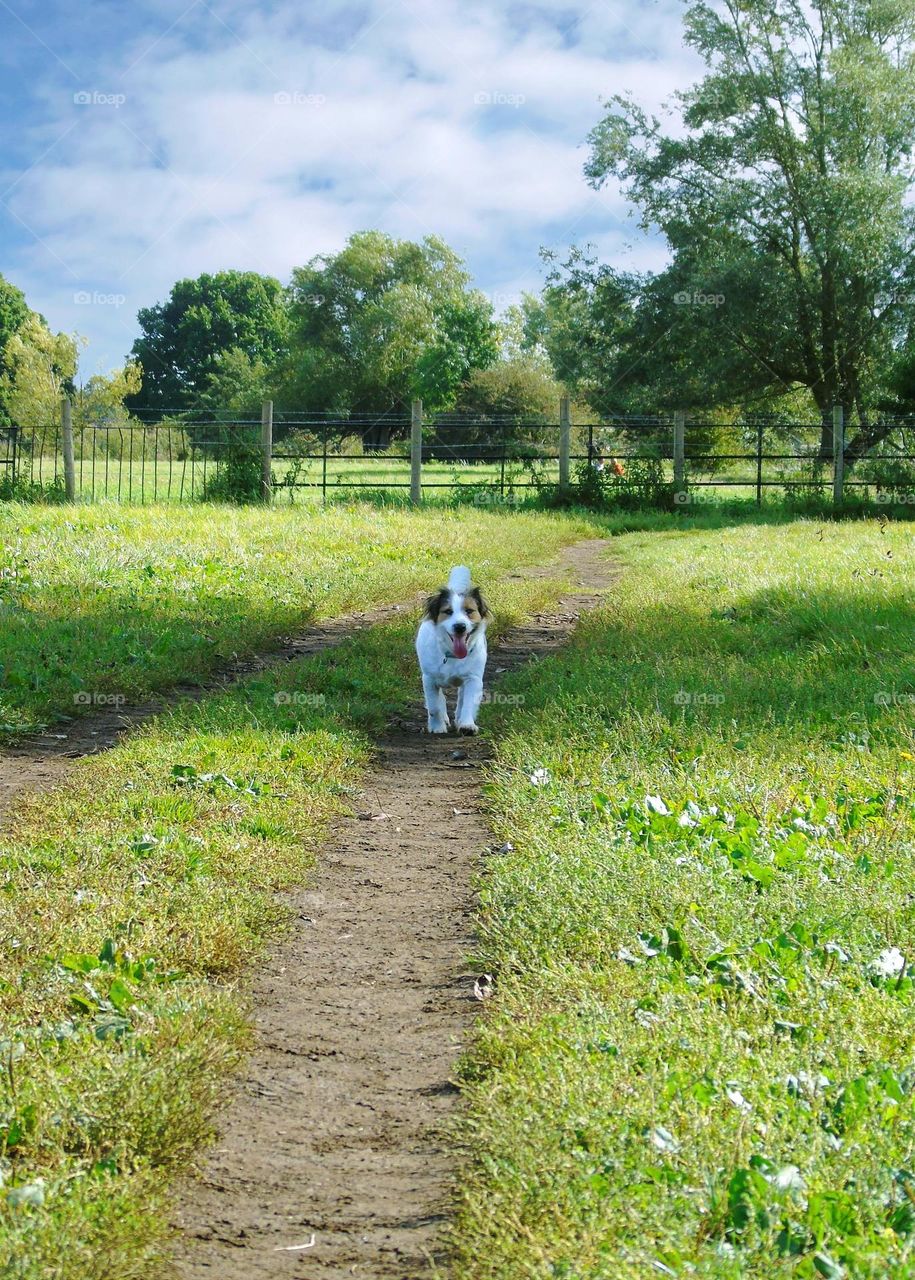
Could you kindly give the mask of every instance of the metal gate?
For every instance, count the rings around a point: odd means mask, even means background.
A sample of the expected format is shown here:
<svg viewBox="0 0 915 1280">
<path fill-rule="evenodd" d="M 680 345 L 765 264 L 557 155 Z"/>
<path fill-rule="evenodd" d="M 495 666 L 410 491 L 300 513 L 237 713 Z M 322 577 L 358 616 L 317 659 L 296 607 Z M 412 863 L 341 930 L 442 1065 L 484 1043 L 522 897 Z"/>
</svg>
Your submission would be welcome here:
<svg viewBox="0 0 915 1280">
<path fill-rule="evenodd" d="M 12 426 L 0 426 L 0 489 L 12 490 L 17 477 L 18 449 L 19 428 Z"/>
</svg>

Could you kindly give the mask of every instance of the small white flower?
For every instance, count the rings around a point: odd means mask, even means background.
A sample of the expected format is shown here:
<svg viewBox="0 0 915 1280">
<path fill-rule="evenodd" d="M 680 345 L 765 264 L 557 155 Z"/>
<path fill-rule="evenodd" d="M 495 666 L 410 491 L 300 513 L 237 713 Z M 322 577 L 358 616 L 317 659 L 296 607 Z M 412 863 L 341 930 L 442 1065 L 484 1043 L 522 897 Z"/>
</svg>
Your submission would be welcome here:
<svg viewBox="0 0 915 1280">
<path fill-rule="evenodd" d="M 532 785 L 539 786 L 543 786 L 549 783 L 551 779 L 551 775 L 548 769 L 542 767 L 538 767 L 529 775 L 529 779 Z"/>
<path fill-rule="evenodd" d="M 674 1153 L 678 1151 L 680 1147 L 680 1143 L 676 1138 L 669 1130 L 662 1126 L 656 1126 L 649 1131 L 649 1138 L 652 1144 L 660 1151 L 667 1153 Z"/>
<path fill-rule="evenodd" d="M 905 957 L 898 947 L 891 947 L 881 952 L 873 962 L 873 968 L 877 975 L 884 978 L 898 977 L 905 967 Z"/>
<path fill-rule="evenodd" d="M 786 1165 L 778 1170 L 773 1180 L 775 1187 L 779 1190 L 801 1192 L 805 1189 L 806 1183 L 797 1166 L 791 1165 Z"/>
<path fill-rule="evenodd" d="M 828 1076 L 822 1073 L 814 1074 L 802 1069 L 795 1075 L 790 1073 L 786 1078 L 785 1082 L 790 1092 L 796 1095 L 806 1094 L 814 1096 L 828 1088 L 831 1082 Z"/>
<path fill-rule="evenodd" d="M 752 1106 L 746 1099 L 739 1089 L 732 1086 L 725 1089 L 725 1095 L 730 1102 L 739 1110 L 746 1113 L 752 1110 Z"/>
<path fill-rule="evenodd" d="M 647 795 L 644 800 L 647 809 L 652 812 L 661 816 L 670 816 L 670 810 L 660 796 L 651 795 Z"/>
</svg>

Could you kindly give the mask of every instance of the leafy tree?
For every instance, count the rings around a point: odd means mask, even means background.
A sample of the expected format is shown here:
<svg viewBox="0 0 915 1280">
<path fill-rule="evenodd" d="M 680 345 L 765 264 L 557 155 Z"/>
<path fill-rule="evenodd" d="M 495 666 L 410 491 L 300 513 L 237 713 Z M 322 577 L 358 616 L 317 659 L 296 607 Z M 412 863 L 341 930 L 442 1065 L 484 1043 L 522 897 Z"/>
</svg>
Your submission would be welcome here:
<svg viewBox="0 0 915 1280">
<path fill-rule="evenodd" d="M 276 371 L 262 359 L 254 359 L 240 348 L 234 347 L 216 356 L 206 390 L 201 397 L 201 405 L 211 410 L 216 417 L 238 418 L 248 420 L 259 418 L 263 402 L 274 397 Z"/>
<path fill-rule="evenodd" d="M 0 375 L 0 399 L 13 422 L 20 426 L 47 426 L 58 423 L 62 396 L 71 392 L 77 366 L 78 340 L 64 333 L 52 333 L 38 314 L 30 312 L 15 334 L 7 340 L 3 354 L 3 371 Z"/>
<path fill-rule="evenodd" d="M 29 317 L 30 312 L 23 293 L 0 274 L 0 370 L 4 364 L 4 355 L 9 341 L 20 329 Z M 0 394 L 0 425 L 8 425 L 11 418 Z"/>
<path fill-rule="evenodd" d="M 142 395 L 130 397 L 130 405 L 164 411 L 185 410 L 198 407 L 227 374 L 226 362 L 233 358 L 257 366 L 273 368 L 286 351 L 288 326 L 282 286 L 278 280 L 252 272 L 230 270 L 176 282 L 165 302 L 138 312 L 142 335 L 133 343 L 132 354 L 145 371 Z"/>
<path fill-rule="evenodd" d="M 630 353 L 634 339 L 635 305 L 641 283 L 638 277 L 618 272 L 578 248 L 573 248 L 567 261 L 561 264 L 552 252 L 543 255 L 550 269 L 541 297 L 526 296 L 522 305 L 523 347 L 545 352 L 557 379 L 591 403 L 600 412 L 643 408 L 641 398 L 652 374 L 641 360 L 634 369 Z M 658 398 L 652 387 L 653 400 Z"/>
<path fill-rule="evenodd" d="M 75 397 L 73 415 L 74 426 L 80 427 L 126 425 L 129 417 L 125 402 L 128 398 L 138 396 L 142 390 L 143 372 L 138 362 L 129 359 L 124 365 L 105 375 L 99 374 L 91 376 L 79 389 Z"/>
<path fill-rule="evenodd" d="M 547 365 L 533 353 L 523 353 L 501 359 L 487 369 L 475 370 L 458 394 L 454 412 L 473 415 L 484 419 L 545 424 L 558 423 L 559 401 L 563 391 Z"/>
<path fill-rule="evenodd" d="M 707 372 L 707 401 L 726 391 L 729 399 L 805 386 L 824 417 L 835 403 L 845 403 L 859 428 L 847 451 L 850 461 L 871 446 L 885 429 L 869 415 L 909 322 L 915 272 L 915 221 L 907 200 L 913 182 L 912 153 L 915 136 L 915 3 L 911 0 L 726 0 L 698 1 L 686 7 L 686 41 L 704 57 L 709 73 L 679 99 L 680 120 L 663 124 L 619 96 L 591 136 L 592 152 L 587 172 L 597 186 L 616 176 L 641 211 L 644 225 L 661 227 L 673 254 L 672 267 L 638 294 L 631 352 L 652 336 L 679 358 L 670 373 L 671 388 L 682 396 Z M 693 301 L 722 294 L 721 305 Z"/>
<path fill-rule="evenodd" d="M 294 271 L 289 292 L 292 331 L 290 354 L 281 398 L 289 407 L 334 410 L 339 412 L 404 410 L 418 396 L 431 411 L 449 407 L 471 370 L 488 366 L 497 356 L 496 333 L 488 300 L 470 286 L 469 277 L 457 255 L 439 239 L 429 236 L 420 243 L 396 240 L 378 231 L 355 234 L 339 254 L 318 257 Z"/>
</svg>

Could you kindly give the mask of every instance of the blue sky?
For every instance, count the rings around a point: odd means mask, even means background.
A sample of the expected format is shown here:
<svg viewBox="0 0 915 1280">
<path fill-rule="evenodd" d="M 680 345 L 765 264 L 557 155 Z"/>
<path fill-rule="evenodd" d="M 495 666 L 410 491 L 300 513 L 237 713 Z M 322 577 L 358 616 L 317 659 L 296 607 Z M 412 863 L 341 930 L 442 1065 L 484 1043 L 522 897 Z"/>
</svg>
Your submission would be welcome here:
<svg viewBox="0 0 915 1280">
<path fill-rule="evenodd" d="M 55 0 L 0 0 L 0 108 L 7 123 L 0 160 L 0 269 L 56 329 L 80 332 L 90 340 L 81 364 L 82 377 L 120 363 L 136 335 L 136 311 L 164 298 L 175 279 L 230 267 L 270 272 L 285 281 L 293 268 L 316 254 L 337 251 L 353 231 L 374 227 L 408 239 L 438 233 L 464 256 L 476 281 L 501 311 L 543 280 L 537 251 L 591 242 L 606 260 L 637 269 L 661 263 L 663 248 L 641 232 L 617 190 L 592 191 L 582 176 L 587 132 L 601 116 L 601 99 L 625 91 L 656 110 L 700 70 L 693 55 L 682 47 L 679 0 L 642 3 L 480 2 L 476 0 L 370 0 L 264 4 L 227 0 L 89 0 L 81 7 Z"/>
</svg>

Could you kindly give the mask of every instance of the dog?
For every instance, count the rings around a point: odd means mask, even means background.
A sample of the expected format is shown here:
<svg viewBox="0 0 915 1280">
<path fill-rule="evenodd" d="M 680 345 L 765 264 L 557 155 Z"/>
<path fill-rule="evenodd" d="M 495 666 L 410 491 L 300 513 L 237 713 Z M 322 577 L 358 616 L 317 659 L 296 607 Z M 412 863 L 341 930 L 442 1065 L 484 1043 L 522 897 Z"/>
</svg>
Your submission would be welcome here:
<svg viewBox="0 0 915 1280">
<path fill-rule="evenodd" d="M 478 587 L 472 587 L 470 570 L 463 566 L 452 568 L 447 585 L 428 598 L 416 639 L 416 646 L 428 719 L 428 733 L 446 734 L 450 727 L 445 690 L 454 687 L 458 689 L 455 722 L 459 734 L 472 735 L 478 732 L 476 717 L 483 695 L 483 680 L 487 658 L 486 629 L 489 611 Z"/>
</svg>

